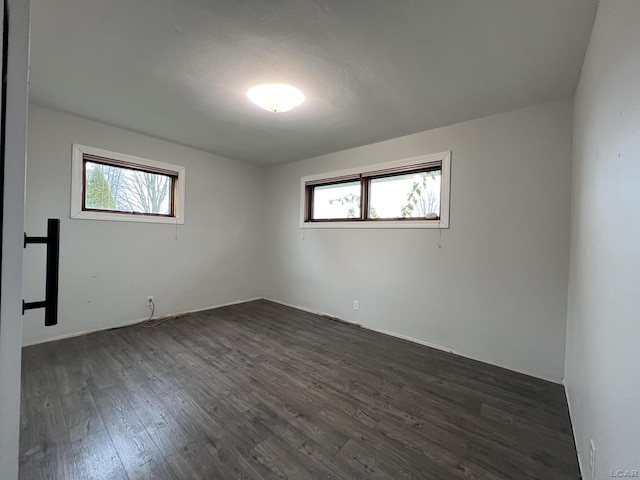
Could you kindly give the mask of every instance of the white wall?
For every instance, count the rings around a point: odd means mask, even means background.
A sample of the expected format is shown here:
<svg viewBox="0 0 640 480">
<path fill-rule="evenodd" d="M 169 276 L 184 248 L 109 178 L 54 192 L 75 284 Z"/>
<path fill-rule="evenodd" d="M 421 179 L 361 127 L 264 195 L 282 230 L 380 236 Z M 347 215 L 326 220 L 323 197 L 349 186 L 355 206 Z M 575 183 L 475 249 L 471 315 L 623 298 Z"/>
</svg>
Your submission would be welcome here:
<svg viewBox="0 0 640 480">
<path fill-rule="evenodd" d="M 388 331 L 451 349 L 466 356 L 559 382 L 563 376 L 565 339 L 570 210 L 571 100 L 556 102 L 476 120 L 269 169 L 267 176 L 267 242 L 264 250 L 267 261 L 265 292 L 268 298 L 336 316 L 380 330 Z M 450 228 L 446 230 L 381 230 L 323 229 L 302 231 L 299 227 L 300 177 L 448 150 L 452 151 Z M 361 300 L 359 313 L 352 310 L 352 300 Z"/>
<path fill-rule="evenodd" d="M 573 185 L 570 277 L 566 367 L 566 383 L 578 450 L 585 479 L 592 478 L 589 468 L 589 440 L 593 439 L 596 449 L 596 479 L 610 478 L 611 470 L 640 470 L 640 5 L 637 0 L 601 0 L 575 99 L 573 151 Z"/>
<path fill-rule="evenodd" d="M 30 235 L 45 235 L 47 218 L 61 218 L 61 236 L 59 325 L 44 328 L 41 310 L 28 311 L 24 321 L 24 345 L 62 336 L 110 327 L 145 318 L 149 312 L 145 302 L 148 294 L 155 297 L 157 315 L 194 310 L 261 296 L 261 270 L 259 251 L 262 228 L 260 210 L 263 198 L 264 173 L 263 169 L 43 108 L 31 104 L 29 115 L 27 181 L 26 230 Z M 186 167 L 186 209 L 184 226 L 70 219 L 71 143 L 78 143 Z M 24 295 L 28 301 L 44 299 L 44 247 L 35 245 L 25 250 Z"/>
</svg>

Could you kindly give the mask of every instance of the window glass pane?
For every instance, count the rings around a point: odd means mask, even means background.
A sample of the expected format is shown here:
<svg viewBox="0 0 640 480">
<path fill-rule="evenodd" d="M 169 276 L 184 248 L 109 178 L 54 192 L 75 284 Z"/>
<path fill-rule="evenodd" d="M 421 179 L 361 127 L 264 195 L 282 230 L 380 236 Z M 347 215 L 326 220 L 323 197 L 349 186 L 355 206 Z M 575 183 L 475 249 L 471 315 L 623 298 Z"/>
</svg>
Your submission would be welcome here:
<svg viewBox="0 0 640 480">
<path fill-rule="evenodd" d="M 370 191 L 369 218 L 435 218 L 440 216 L 440 196 L 441 174 L 440 170 L 406 174 L 372 179 L 370 185 Z"/>
<path fill-rule="evenodd" d="M 361 218 L 360 208 L 361 192 L 360 181 L 354 181 L 336 184 L 318 186 L 314 187 L 313 198 L 313 206 L 312 219 L 320 220 L 327 219 Z"/>
<path fill-rule="evenodd" d="M 116 166 L 86 161 L 85 194 L 85 208 L 89 210 L 94 209 L 121 212 L 165 215 L 170 216 L 174 214 L 171 210 L 172 182 L 172 176 Z"/>
</svg>

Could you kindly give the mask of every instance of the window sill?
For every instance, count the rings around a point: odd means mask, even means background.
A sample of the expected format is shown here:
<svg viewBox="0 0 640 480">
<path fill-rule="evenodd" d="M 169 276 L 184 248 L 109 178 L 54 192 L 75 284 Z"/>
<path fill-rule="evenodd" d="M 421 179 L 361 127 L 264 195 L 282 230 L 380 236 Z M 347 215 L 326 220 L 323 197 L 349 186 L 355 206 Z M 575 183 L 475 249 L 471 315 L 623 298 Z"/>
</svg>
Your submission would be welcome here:
<svg viewBox="0 0 640 480">
<path fill-rule="evenodd" d="M 448 228 L 448 223 L 441 220 L 391 220 L 387 221 L 381 220 L 373 221 L 349 221 L 311 222 L 304 222 L 300 224 L 300 228 L 305 229 L 443 229 Z"/>
<path fill-rule="evenodd" d="M 177 224 L 184 224 L 184 219 L 182 218 L 157 216 L 137 215 L 99 212 L 81 211 L 71 215 L 72 219 L 96 220 L 103 221 L 117 221 L 126 222 L 145 223 L 168 224 L 176 225 Z"/>
</svg>

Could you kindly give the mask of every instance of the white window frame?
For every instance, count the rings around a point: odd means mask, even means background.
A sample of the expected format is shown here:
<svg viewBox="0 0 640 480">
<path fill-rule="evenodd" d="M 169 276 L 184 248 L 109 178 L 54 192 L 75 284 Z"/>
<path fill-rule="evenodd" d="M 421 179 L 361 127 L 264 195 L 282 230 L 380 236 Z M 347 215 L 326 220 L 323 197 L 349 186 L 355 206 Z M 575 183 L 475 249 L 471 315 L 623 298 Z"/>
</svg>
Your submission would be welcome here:
<svg viewBox="0 0 640 480">
<path fill-rule="evenodd" d="M 147 223 L 184 224 L 185 200 L 185 167 L 119 153 L 79 144 L 73 144 L 72 157 L 71 202 L 71 219 L 78 219 Z M 83 158 L 84 154 L 97 156 L 138 165 L 142 168 L 155 168 L 169 171 L 177 175 L 175 198 L 176 203 L 175 216 L 165 216 L 138 214 L 114 213 L 82 210 L 83 182 Z"/>
<path fill-rule="evenodd" d="M 450 181 L 451 161 L 451 151 L 443 152 L 378 164 L 302 177 L 300 185 L 300 228 L 307 229 L 409 229 L 449 228 Z M 363 174 L 367 172 L 420 164 L 430 162 L 441 162 L 441 183 L 440 218 L 435 220 L 386 220 L 364 221 L 331 221 L 327 222 L 317 221 L 305 221 L 306 195 L 306 182 L 326 180 L 346 176 Z"/>
</svg>

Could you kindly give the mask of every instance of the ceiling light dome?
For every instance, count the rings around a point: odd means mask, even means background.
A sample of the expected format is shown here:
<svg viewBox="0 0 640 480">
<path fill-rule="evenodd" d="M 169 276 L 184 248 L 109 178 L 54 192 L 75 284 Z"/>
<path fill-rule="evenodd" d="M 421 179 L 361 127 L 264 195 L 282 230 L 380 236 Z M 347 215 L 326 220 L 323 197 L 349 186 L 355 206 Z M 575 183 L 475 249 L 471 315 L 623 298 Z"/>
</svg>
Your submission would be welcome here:
<svg viewBox="0 0 640 480">
<path fill-rule="evenodd" d="M 247 92 L 247 97 L 254 103 L 266 110 L 276 113 L 286 112 L 303 103 L 305 98 L 302 92 L 293 86 L 285 84 L 265 84 L 251 87 Z"/>
</svg>

